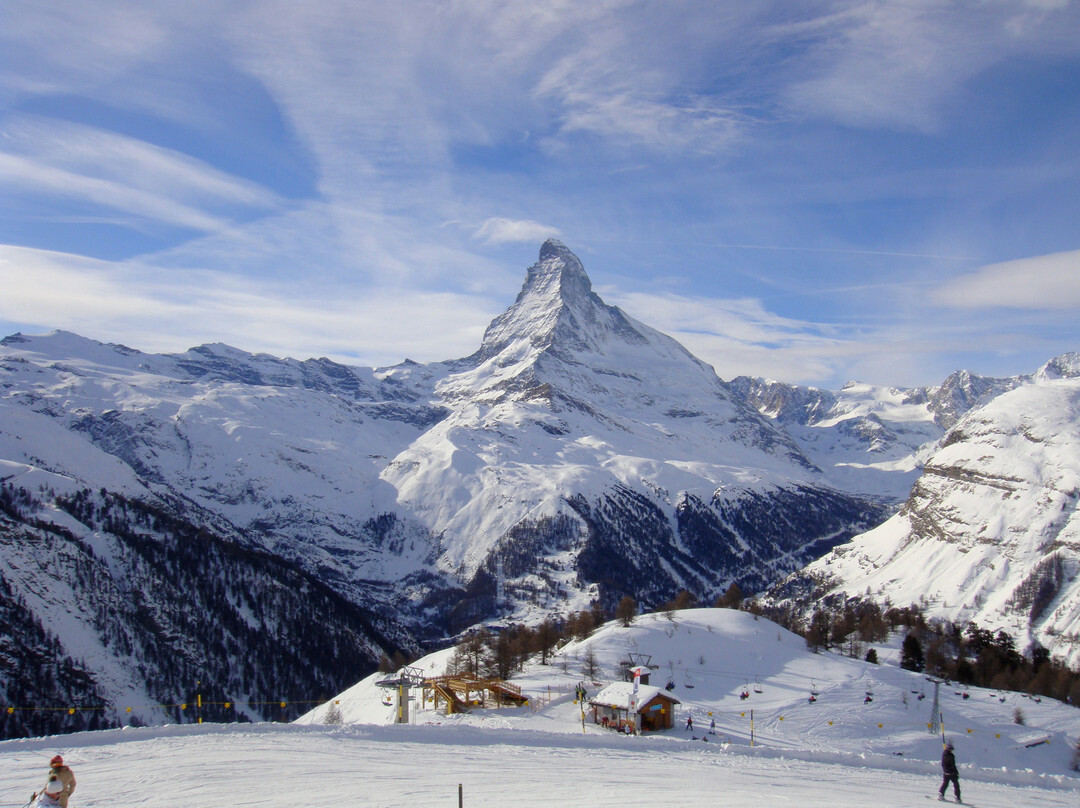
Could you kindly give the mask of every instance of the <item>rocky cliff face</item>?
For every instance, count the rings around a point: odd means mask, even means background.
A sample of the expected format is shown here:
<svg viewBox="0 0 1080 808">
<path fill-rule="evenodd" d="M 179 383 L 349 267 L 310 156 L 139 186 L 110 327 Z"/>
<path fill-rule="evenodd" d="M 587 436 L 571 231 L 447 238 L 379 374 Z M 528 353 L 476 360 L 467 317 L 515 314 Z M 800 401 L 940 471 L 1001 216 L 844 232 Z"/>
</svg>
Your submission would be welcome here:
<svg viewBox="0 0 1080 808">
<path fill-rule="evenodd" d="M 959 418 L 930 454 L 923 472 L 898 514 L 881 526 L 832 551 L 789 580 L 785 591 L 812 590 L 814 599 L 831 595 L 860 596 L 865 594 L 900 605 L 920 602 L 928 613 L 1013 634 L 1021 648 L 1035 640 L 1075 665 L 1080 661 L 1080 399 L 1080 377 L 1072 355 L 1057 358 L 1028 379 Z"/>
</svg>

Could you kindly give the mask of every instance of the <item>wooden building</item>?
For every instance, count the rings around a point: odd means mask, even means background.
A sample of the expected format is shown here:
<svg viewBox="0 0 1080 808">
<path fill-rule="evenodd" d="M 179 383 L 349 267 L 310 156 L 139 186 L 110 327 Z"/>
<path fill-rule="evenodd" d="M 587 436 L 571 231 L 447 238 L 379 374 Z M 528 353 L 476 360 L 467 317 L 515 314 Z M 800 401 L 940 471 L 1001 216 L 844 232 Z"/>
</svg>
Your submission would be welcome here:
<svg viewBox="0 0 1080 808">
<path fill-rule="evenodd" d="M 615 682 L 602 689 L 590 701 L 594 723 L 624 732 L 628 723 L 635 732 L 646 732 L 670 729 L 674 726 L 674 707 L 682 702 L 663 689 L 649 685 L 640 685 L 635 698 L 632 682 Z M 630 708 L 631 697 L 636 699 L 636 707 L 631 715 Z"/>
</svg>

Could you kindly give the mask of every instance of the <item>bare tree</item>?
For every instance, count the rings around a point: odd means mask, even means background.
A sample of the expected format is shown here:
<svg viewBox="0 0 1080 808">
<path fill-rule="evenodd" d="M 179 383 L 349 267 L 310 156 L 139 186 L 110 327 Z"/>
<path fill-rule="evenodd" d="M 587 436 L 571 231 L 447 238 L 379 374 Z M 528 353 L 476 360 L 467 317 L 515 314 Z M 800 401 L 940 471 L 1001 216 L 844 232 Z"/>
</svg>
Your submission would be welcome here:
<svg viewBox="0 0 1080 808">
<path fill-rule="evenodd" d="M 638 607 L 636 601 L 629 595 L 625 595 L 619 602 L 616 609 L 616 618 L 621 621 L 622 627 L 629 627 L 633 622 L 637 615 Z"/>
<path fill-rule="evenodd" d="M 593 648 L 590 644 L 585 650 L 582 660 L 582 672 L 585 677 L 591 681 L 595 681 L 598 677 L 600 672 L 600 665 Z"/>
</svg>

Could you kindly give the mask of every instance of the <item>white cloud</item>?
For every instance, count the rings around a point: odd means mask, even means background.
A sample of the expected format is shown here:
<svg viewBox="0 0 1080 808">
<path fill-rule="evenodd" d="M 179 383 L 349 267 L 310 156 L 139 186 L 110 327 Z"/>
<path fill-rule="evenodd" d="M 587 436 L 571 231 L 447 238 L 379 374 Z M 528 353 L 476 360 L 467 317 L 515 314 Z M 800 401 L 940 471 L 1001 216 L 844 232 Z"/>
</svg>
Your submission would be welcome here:
<svg viewBox="0 0 1080 808">
<path fill-rule="evenodd" d="M 202 270 L 173 270 L 138 262 L 105 262 L 72 255 L 0 245 L 0 319 L 46 329 L 60 328 L 105 341 L 116 341 L 147 351 L 181 351 L 197 344 L 221 341 L 245 350 L 299 358 L 322 356 L 368 367 L 396 363 L 407 357 L 422 361 L 435 361 L 467 355 L 478 347 L 485 327 L 497 311 L 497 304 L 480 295 L 417 291 L 404 296 L 399 289 L 346 286 L 314 288 L 300 284 L 273 282 Z"/>
<path fill-rule="evenodd" d="M 969 309 L 1000 307 L 1039 310 L 1056 310 L 1080 307 L 1080 250 L 1076 250 L 1003 262 L 985 266 L 972 273 L 947 282 L 934 292 L 932 300 L 939 305 Z"/>
<path fill-rule="evenodd" d="M 881 126 L 930 132 L 936 130 L 947 111 L 947 104 L 969 80 L 991 66 L 1018 55 L 1041 56 L 1056 48 L 1075 54 L 1080 47 L 1069 39 L 1076 34 L 1076 19 L 1058 15 L 1065 6 L 1052 1 L 1026 3 L 1030 10 L 1009 2 L 959 5 L 938 0 L 909 0 L 887 3 L 859 2 L 841 5 L 836 13 L 823 13 L 774 29 L 779 39 L 804 43 L 805 49 L 792 60 L 791 80 L 782 92 L 788 103 L 803 114 L 833 119 L 846 124 L 871 127 Z"/>
<path fill-rule="evenodd" d="M 562 236 L 559 229 L 530 220 L 513 220 L 504 218 L 494 217 L 486 220 L 475 233 L 475 237 L 489 244 L 496 244 L 512 242 L 541 242 L 549 238 Z"/>
<path fill-rule="evenodd" d="M 202 230 L 216 230 L 226 225 L 224 220 L 166 198 L 131 188 L 117 182 L 84 176 L 34 162 L 17 156 L 0 153 L 0 180 L 10 189 L 19 188 L 36 193 L 88 202 L 126 213 L 131 219 L 146 218 L 179 226 Z"/>
<path fill-rule="evenodd" d="M 988 331 L 985 317 L 978 312 L 941 318 L 925 306 L 899 305 L 889 314 L 846 323 L 823 323 L 780 316 L 758 299 L 728 299 L 642 293 L 621 294 L 609 288 L 599 293 L 639 320 L 673 337 L 698 357 L 712 365 L 722 379 L 743 375 L 757 376 L 836 389 L 848 380 L 899 386 L 911 386 L 940 383 L 950 372 L 964 368 L 986 373 L 985 365 L 970 364 L 994 356 L 1010 365 L 1009 373 L 1029 372 L 1070 343 L 1076 329 L 1068 315 L 1046 335 L 1037 328 L 1051 317 L 1024 312 L 995 319 L 993 331 Z M 892 288 L 889 295 L 898 301 L 904 291 Z"/>
<path fill-rule="evenodd" d="M 53 119 L 23 116 L 6 121 L 0 134 L 0 179 L 9 187 L 32 193 L 89 203 L 128 214 L 131 218 L 147 219 L 208 231 L 221 229 L 228 220 L 228 209 L 271 209 L 281 204 L 273 193 L 252 183 L 230 176 L 194 158 L 129 137 Z"/>
<path fill-rule="evenodd" d="M 604 290 L 602 296 L 639 320 L 675 338 L 695 355 L 712 365 L 721 378 L 729 379 L 739 375 L 765 376 L 791 382 L 808 382 L 833 376 L 848 360 L 854 344 L 834 327 L 786 318 L 769 311 L 758 300 L 742 299 L 691 298 L 672 294 L 655 295 L 644 293 L 619 294 L 616 290 Z"/>
<path fill-rule="evenodd" d="M 107 86 L 115 76 L 141 63 L 159 58 L 168 45 L 170 33 L 163 23 L 161 9 L 152 9 L 138 0 L 118 0 L 105 4 L 89 0 L 5 0 L 0 35 L 0 49 L 5 55 L 0 61 L 0 87 L 19 95 L 52 91 L 57 92 L 88 91 Z"/>
</svg>

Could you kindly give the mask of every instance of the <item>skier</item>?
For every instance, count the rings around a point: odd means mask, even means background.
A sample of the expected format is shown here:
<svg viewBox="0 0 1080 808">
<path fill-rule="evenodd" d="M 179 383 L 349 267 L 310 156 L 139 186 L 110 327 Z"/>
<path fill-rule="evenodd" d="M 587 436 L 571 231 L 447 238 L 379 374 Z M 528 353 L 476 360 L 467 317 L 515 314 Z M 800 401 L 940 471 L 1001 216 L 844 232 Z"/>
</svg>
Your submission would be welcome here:
<svg viewBox="0 0 1080 808">
<path fill-rule="evenodd" d="M 50 775 L 50 778 L 45 787 L 41 792 L 32 796 L 31 800 L 34 808 L 59 808 L 62 804 L 60 800 L 65 788 L 63 783 L 56 775 Z"/>
<path fill-rule="evenodd" d="M 688 714 L 687 719 L 685 730 L 689 731 L 693 730 L 693 724 L 692 715 Z"/>
<path fill-rule="evenodd" d="M 59 804 L 64 808 L 68 808 L 68 802 L 70 795 L 74 792 L 76 784 L 75 776 L 70 768 L 65 764 L 61 755 L 57 754 L 50 760 L 50 780 L 55 776 L 60 782 L 63 787 L 59 797 Z"/>
<path fill-rule="evenodd" d="M 952 742 L 948 740 L 945 744 L 941 762 L 943 777 L 943 781 L 939 791 L 939 800 L 944 801 L 945 799 L 944 795 L 950 780 L 953 785 L 953 791 L 956 803 L 962 803 L 961 795 L 958 776 L 958 771 L 954 753 L 954 746 Z"/>
</svg>

